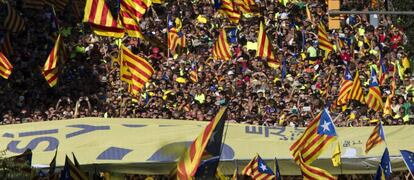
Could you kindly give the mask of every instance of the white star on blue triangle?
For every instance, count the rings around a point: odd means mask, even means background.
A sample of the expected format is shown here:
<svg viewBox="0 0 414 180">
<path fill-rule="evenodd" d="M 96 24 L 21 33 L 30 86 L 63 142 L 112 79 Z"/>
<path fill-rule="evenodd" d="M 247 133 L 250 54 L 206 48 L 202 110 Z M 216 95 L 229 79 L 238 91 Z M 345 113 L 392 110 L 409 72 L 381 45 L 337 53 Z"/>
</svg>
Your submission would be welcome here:
<svg viewBox="0 0 414 180">
<path fill-rule="evenodd" d="M 334 124 L 333 125 L 332 119 L 327 109 L 325 109 L 321 112 L 323 113 L 320 115 L 319 125 L 317 131 L 318 134 L 323 135 L 333 136 L 337 136 Z"/>
<path fill-rule="evenodd" d="M 345 72 L 345 79 L 348 80 L 352 80 L 352 77 L 348 67 L 347 65 Z"/>
<path fill-rule="evenodd" d="M 260 173 L 264 173 L 272 175 L 274 175 L 273 171 L 271 170 L 261 158 L 259 155 L 257 158 L 258 168 L 259 166 L 258 170 Z"/>
<path fill-rule="evenodd" d="M 377 77 L 376 72 L 373 68 L 371 71 L 370 83 L 369 85 L 370 87 L 379 86 Z"/>
</svg>

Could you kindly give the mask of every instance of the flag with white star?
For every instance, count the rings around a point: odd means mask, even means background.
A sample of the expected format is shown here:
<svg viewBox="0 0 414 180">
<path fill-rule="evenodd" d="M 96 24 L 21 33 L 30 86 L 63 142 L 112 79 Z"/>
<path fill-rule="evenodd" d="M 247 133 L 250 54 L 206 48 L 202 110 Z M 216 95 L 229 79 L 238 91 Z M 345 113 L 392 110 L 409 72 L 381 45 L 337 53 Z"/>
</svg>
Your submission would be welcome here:
<svg viewBox="0 0 414 180">
<path fill-rule="evenodd" d="M 334 124 L 330 115 L 327 109 L 324 109 L 321 115 L 319 122 L 318 130 L 318 134 L 323 135 L 333 136 L 337 136 Z"/>
<path fill-rule="evenodd" d="M 337 135 L 332 119 L 329 113 L 328 109 L 324 109 L 311 121 L 308 124 L 304 133 L 291 145 L 290 150 L 294 159 L 297 164 L 300 164 L 300 158 L 302 158 L 304 163 L 310 164 L 319 157 L 319 156 L 330 144 L 332 142 L 336 139 Z"/>
<path fill-rule="evenodd" d="M 271 180 L 275 179 L 275 175 L 271 168 L 270 167 L 266 165 L 265 161 L 258 155 L 255 156 L 243 170 L 241 174 L 246 175 L 251 177 L 254 179 L 267 180 Z"/>
<path fill-rule="evenodd" d="M 377 79 L 377 74 L 374 68 L 371 69 L 371 74 L 369 86 L 369 90 L 367 95 L 365 98 L 366 103 L 369 109 L 373 110 L 377 112 L 382 110 L 383 108 L 383 104 L 381 92 L 379 86 L 378 77 Z"/>
<path fill-rule="evenodd" d="M 403 158 L 405 165 L 406 163 L 407 168 L 413 177 L 414 175 L 414 153 L 407 150 L 400 150 L 400 152 Z"/>
</svg>

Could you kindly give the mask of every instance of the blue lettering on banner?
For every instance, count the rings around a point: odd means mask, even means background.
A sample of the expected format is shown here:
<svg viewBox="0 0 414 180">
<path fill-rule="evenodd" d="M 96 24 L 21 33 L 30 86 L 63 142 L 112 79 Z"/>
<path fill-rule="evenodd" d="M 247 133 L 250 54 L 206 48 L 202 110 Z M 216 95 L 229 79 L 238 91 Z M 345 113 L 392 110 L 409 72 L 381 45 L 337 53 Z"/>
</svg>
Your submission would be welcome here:
<svg viewBox="0 0 414 180">
<path fill-rule="evenodd" d="M 8 145 L 8 150 L 14 153 L 22 153 L 27 149 L 35 150 L 38 145 L 43 142 L 48 142 L 48 144 L 47 148 L 42 151 L 54 151 L 57 147 L 59 143 L 59 140 L 53 137 L 47 136 L 45 137 L 38 137 L 31 140 L 25 147 L 19 148 L 17 147 L 18 145 L 21 141 L 19 140 L 11 141 Z"/>
<path fill-rule="evenodd" d="M 122 160 L 124 157 L 125 156 L 133 150 L 129 149 L 128 149 L 116 147 L 110 147 L 101 153 L 96 159 L 99 160 Z"/>
<path fill-rule="evenodd" d="M 14 138 L 14 134 L 10 133 L 4 133 L 2 137 L 10 138 Z"/>
<path fill-rule="evenodd" d="M 58 133 L 58 129 L 52 129 L 50 130 L 43 130 L 35 131 L 23 132 L 19 133 L 19 137 L 35 136 L 38 135 L 54 134 Z"/>
<path fill-rule="evenodd" d="M 70 125 L 66 127 L 72 127 L 81 128 L 81 130 L 71 133 L 67 134 L 66 137 L 67 139 L 70 138 L 80 135 L 88 133 L 93 131 L 100 130 L 110 130 L 110 126 L 95 126 L 83 124 L 78 124 L 74 125 Z"/>
<path fill-rule="evenodd" d="M 289 139 L 286 133 L 286 127 L 277 127 L 257 126 L 245 126 L 245 133 L 248 134 L 264 135 L 267 138 L 271 136 L 269 135 L 273 135 L 279 137 L 279 140 L 287 141 Z M 290 140 L 294 140 L 295 138 L 296 137 L 303 133 L 303 130 L 295 127 L 293 131 L 289 131 L 290 135 Z"/>
<path fill-rule="evenodd" d="M 122 126 L 130 128 L 138 128 L 147 126 L 148 125 L 136 124 L 122 124 Z"/>
</svg>

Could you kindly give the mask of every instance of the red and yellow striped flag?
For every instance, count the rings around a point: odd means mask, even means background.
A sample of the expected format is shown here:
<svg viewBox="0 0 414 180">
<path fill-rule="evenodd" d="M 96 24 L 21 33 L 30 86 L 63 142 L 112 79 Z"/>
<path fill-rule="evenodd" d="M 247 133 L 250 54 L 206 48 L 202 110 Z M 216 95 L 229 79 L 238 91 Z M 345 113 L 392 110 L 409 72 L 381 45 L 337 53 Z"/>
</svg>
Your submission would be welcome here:
<svg viewBox="0 0 414 180">
<path fill-rule="evenodd" d="M 59 34 L 54 46 L 51 51 L 44 65 L 43 70 L 42 72 L 44 76 L 50 87 L 54 87 L 57 83 L 58 79 L 58 69 L 57 64 L 60 55 L 59 52 L 61 49 L 60 43 L 61 35 Z"/>
<path fill-rule="evenodd" d="M 151 6 L 152 2 L 151 0 L 121 0 L 120 3 L 122 7 L 123 5 L 125 13 L 126 12 L 129 13 L 130 17 L 138 22 L 140 21 L 147 10 L 150 6 Z"/>
<path fill-rule="evenodd" d="M 144 88 L 145 84 L 149 81 L 154 73 L 154 70 L 150 63 L 149 63 L 143 58 L 132 53 L 128 48 L 123 45 L 121 45 L 122 50 L 121 55 L 122 61 L 125 61 L 126 64 L 130 73 L 131 73 L 131 91 L 132 95 L 137 96 L 138 96 L 140 91 Z"/>
<path fill-rule="evenodd" d="M 124 36 L 124 30 L 120 24 L 120 22 L 117 22 L 113 17 L 109 9 L 104 0 L 87 0 L 84 11 L 84 15 L 83 22 L 88 22 L 91 26 L 95 34 L 103 36 L 108 36 L 118 38 L 120 38 Z"/>
<path fill-rule="evenodd" d="M 190 73 L 188 74 L 190 74 L 190 78 L 194 83 L 198 82 L 198 73 L 197 66 L 193 66 L 191 69 Z"/>
<path fill-rule="evenodd" d="M 333 125 L 332 119 L 327 109 L 325 109 L 320 113 L 311 121 L 302 135 L 291 145 L 290 150 L 295 161 L 298 165 L 302 161 L 308 164 L 310 164 L 319 157 L 319 156 L 326 148 L 330 143 L 336 139 L 336 133 L 335 129 Z M 331 134 L 326 134 L 326 132 L 335 132 Z"/>
<path fill-rule="evenodd" d="M 167 41 L 168 47 L 170 50 L 172 54 L 176 54 L 176 49 L 179 45 L 182 48 L 184 48 L 186 45 L 185 37 L 178 29 L 174 27 L 170 29 L 168 33 L 168 37 Z"/>
<path fill-rule="evenodd" d="M 13 67 L 11 64 L 2 52 L 0 52 L 0 76 L 6 79 L 8 79 L 12 71 Z"/>
<path fill-rule="evenodd" d="M 351 90 L 348 94 L 346 99 L 351 100 L 351 99 L 356 100 L 364 104 L 365 102 L 365 101 L 362 88 L 358 69 L 356 71 L 356 75 L 355 75 Z"/>
<path fill-rule="evenodd" d="M 244 0 L 234 0 L 234 5 L 240 12 L 245 13 L 252 13 L 252 8 L 251 10 L 249 3 Z"/>
<path fill-rule="evenodd" d="M 144 37 L 141 31 L 140 27 L 138 23 L 130 14 L 127 10 L 128 7 L 125 6 L 129 4 L 126 3 L 127 2 L 121 1 L 125 3 L 122 3 L 121 2 L 120 8 L 119 17 L 124 27 L 127 34 L 131 37 L 139 38 L 144 39 Z"/>
<path fill-rule="evenodd" d="M 320 168 L 312 166 L 304 162 L 301 155 L 299 153 L 300 161 L 300 166 L 304 180 L 336 180 L 337 178 L 326 171 Z"/>
<path fill-rule="evenodd" d="M 205 151 L 205 149 L 211 138 L 215 138 L 211 136 L 219 123 L 224 121 L 226 109 L 226 107 L 222 107 L 217 114 L 204 129 L 193 142 L 180 158 L 177 164 L 176 177 L 181 180 L 188 179 L 192 179 L 196 172 Z M 220 132 L 215 131 L 219 134 Z"/>
<path fill-rule="evenodd" d="M 11 32 L 20 32 L 24 30 L 25 28 L 25 24 L 24 19 L 20 17 L 20 16 L 14 8 L 7 2 L 7 15 L 5 19 L 3 24 L 5 28 Z"/>
<path fill-rule="evenodd" d="M 337 105 L 340 106 L 346 105 L 348 103 L 348 99 L 347 98 L 349 93 L 352 89 L 353 82 L 352 77 L 349 70 L 349 66 L 347 66 L 345 72 L 344 77 L 343 77 L 339 92 L 337 101 Z"/>
<path fill-rule="evenodd" d="M 365 152 L 366 154 L 373 148 L 377 145 L 383 142 L 384 141 L 385 143 L 385 134 L 382 126 L 382 122 L 380 120 L 373 130 L 366 143 L 366 147 Z"/>
<path fill-rule="evenodd" d="M 218 11 L 229 18 L 230 22 L 237 23 L 239 22 L 241 16 L 240 12 L 237 11 L 234 4 L 232 0 L 222 0 L 220 6 L 219 5 Z"/>
<path fill-rule="evenodd" d="M 217 60 L 229 60 L 232 56 L 232 54 L 230 50 L 230 46 L 227 40 L 227 35 L 225 29 L 223 28 L 220 32 L 219 36 L 214 45 L 213 46 L 212 50 L 213 58 Z"/>
<path fill-rule="evenodd" d="M 266 33 L 266 30 L 263 21 L 261 21 L 260 24 L 259 33 L 257 43 L 256 57 L 258 57 L 262 59 L 267 59 L 268 65 L 268 66 L 272 68 L 276 68 L 278 67 L 276 58 L 274 54 L 271 42 L 268 37 Z"/>
<path fill-rule="evenodd" d="M 325 58 L 333 49 L 333 45 L 329 39 L 328 34 L 326 30 L 324 25 L 321 23 L 317 26 L 318 30 L 318 36 L 319 48 L 325 51 Z"/>
<path fill-rule="evenodd" d="M 365 98 L 366 103 L 369 109 L 373 110 L 377 112 L 383 109 L 383 103 L 382 98 L 381 91 L 379 87 L 379 84 L 376 72 L 374 68 L 371 68 L 371 76 L 369 86 L 369 90 L 367 95 Z"/>
</svg>

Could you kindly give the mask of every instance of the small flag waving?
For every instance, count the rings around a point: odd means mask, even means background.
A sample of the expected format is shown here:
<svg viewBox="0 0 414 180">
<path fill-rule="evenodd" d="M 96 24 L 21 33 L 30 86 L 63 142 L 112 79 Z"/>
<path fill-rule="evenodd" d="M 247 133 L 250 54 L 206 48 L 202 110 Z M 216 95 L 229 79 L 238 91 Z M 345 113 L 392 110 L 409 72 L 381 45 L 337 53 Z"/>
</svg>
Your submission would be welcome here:
<svg viewBox="0 0 414 180">
<path fill-rule="evenodd" d="M 377 112 L 383 109 L 383 104 L 381 92 L 379 88 L 379 85 L 375 69 L 373 68 L 371 68 L 371 74 L 369 86 L 369 91 L 366 97 L 365 98 L 366 103 L 369 109 L 371 109 Z"/>
<path fill-rule="evenodd" d="M 58 79 L 58 70 L 57 63 L 60 57 L 60 45 L 61 35 L 59 34 L 54 46 L 51 51 L 44 65 L 43 70 L 42 72 L 50 87 L 54 87 L 57 83 Z"/>
<path fill-rule="evenodd" d="M 333 45 L 329 39 L 328 37 L 329 37 L 324 25 L 321 22 L 318 26 L 318 36 L 319 48 L 325 51 L 325 58 L 333 49 Z"/>
<path fill-rule="evenodd" d="M 385 136 L 381 121 L 379 121 L 377 125 L 373 130 L 371 134 L 366 143 L 366 148 L 365 152 L 366 154 L 373 148 L 377 145 L 383 142 L 384 141 L 385 143 Z"/>
<path fill-rule="evenodd" d="M 261 21 L 260 24 L 259 33 L 257 43 L 256 57 L 258 57 L 262 59 L 266 59 L 268 63 L 268 66 L 272 68 L 277 68 L 277 63 L 275 55 L 274 55 L 272 46 L 271 42 L 268 37 L 266 33 L 266 30 L 263 21 Z"/>
<path fill-rule="evenodd" d="M 110 10 L 105 2 L 105 0 L 87 0 L 85 5 L 83 22 L 88 22 L 91 26 L 93 30 L 94 33 L 101 36 L 108 36 L 118 38 L 120 38 L 124 36 L 124 30 L 121 26 L 113 17 L 110 11 Z"/>
<path fill-rule="evenodd" d="M 227 35 L 225 29 L 223 28 L 220 32 L 219 36 L 214 45 L 212 50 L 213 58 L 217 60 L 229 60 L 232 56 L 232 54 L 230 50 L 230 46 L 228 42 L 227 41 Z"/>
<path fill-rule="evenodd" d="M 336 146 L 332 155 L 332 162 L 334 167 L 336 167 L 340 165 L 341 163 L 341 152 L 340 143 L 338 142 Z"/>
<path fill-rule="evenodd" d="M 388 148 L 385 148 L 383 155 L 381 159 L 381 161 L 378 168 L 377 173 L 375 177 L 375 180 L 390 179 L 392 170 L 391 169 L 391 165 L 389 153 Z"/>
<path fill-rule="evenodd" d="M 346 66 L 346 68 L 344 76 L 342 80 L 342 81 L 339 92 L 337 101 L 337 105 L 340 106 L 345 105 L 349 102 L 348 101 L 347 97 L 349 93 L 352 89 L 352 85 L 353 83 L 351 74 L 349 70 L 349 66 Z"/>
<path fill-rule="evenodd" d="M 242 174 L 245 175 L 252 177 L 253 179 L 264 180 L 270 180 L 275 179 L 275 175 L 271 169 L 271 168 L 267 166 L 264 160 L 258 155 L 256 155 L 248 164 L 244 169 L 243 168 Z"/>
<path fill-rule="evenodd" d="M 300 138 L 296 140 L 290 148 L 290 150 L 295 161 L 299 164 L 300 162 L 300 158 L 302 158 L 304 163 L 309 164 L 313 162 L 323 151 L 335 138 L 337 136 L 334 124 L 333 125 L 332 119 L 327 109 L 324 109 L 315 119 L 311 121 L 305 131 Z"/>
<path fill-rule="evenodd" d="M 226 115 L 226 107 L 222 107 L 217 114 L 193 142 L 180 158 L 177 164 L 177 172 L 176 170 L 177 179 L 191 179 L 195 174 L 197 170 L 201 160 L 204 154 L 207 153 L 214 156 L 220 156 L 220 152 L 222 140 L 222 136 L 223 132 L 225 119 Z"/>
<path fill-rule="evenodd" d="M 362 103 L 365 103 L 365 101 L 362 88 L 361 83 L 359 76 L 359 72 L 357 69 L 356 73 L 351 89 L 351 90 L 348 94 L 347 98 L 345 99 L 351 99 L 356 100 Z"/>
<path fill-rule="evenodd" d="M 189 74 L 190 74 L 190 78 L 194 83 L 198 82 L 198 73 L 197 66 L 195 65 L 193 65 Z"/>
<path fill-rule="evenodd" d="M 144 88 L 145 83 L 147 83 L 151 78 L 154 73 L 154 70 L 150 63 L 149 63 L 143 58 L 134 54 L 126 47 L 122 45 L 121 46 L 121 50 L 122 50 L 121 54 L 122 62 L 125 62 L 128 69 L 131 74 L 131 91 L 132 95 L 137 96 L 138 96 L 140 91 Z"/>
<path fill-rule="evenodd" d="M 385 63 L 384 62 L 383 56 L 381 52 L 380 54 L 380 63 L 379 78 L 379 84 L 380 86 L 384 84 L 384 83 L 387 78 L 388 74 L 388 70 Z"/>
<path fill-rule="evenodd" d="M 400 150 L 400 152 L 404 161 L 405 164 L 411 175 L 412 176 L 414 177 L 414 153 L 407 150 Z"/>
<path fill-rule="evenodd" d="M 132 37 L 144 39 L 144 37 L 142 33 L 139 25 L 137 19 L 134 19 L 131 15 L 127 9 L 129 8 L 129 5 L 126 0 L 122 0 L 120 4 L 119 18 L 121 21 L 123 26 L 124 26 L 126 33 L 130 36 L 128 37 Z"/>
<path fill-rule="evenodd" d="M 13 67 L 9 61 L 1 51 L 0 53 L 0 76 L 6 79 L 8 79 L 12 71 Z"/>
<path fill-rule="evenodd" d="M 241 16 L 240 12 L 237 11 L 235 7 L 234 2 L 231 0 L 214 0 L 214 5 L 215 9 L 219 9 L 217 10 L 229 18 L 230 22 L 237 23 L 239 22 Z"/>
</svg>

